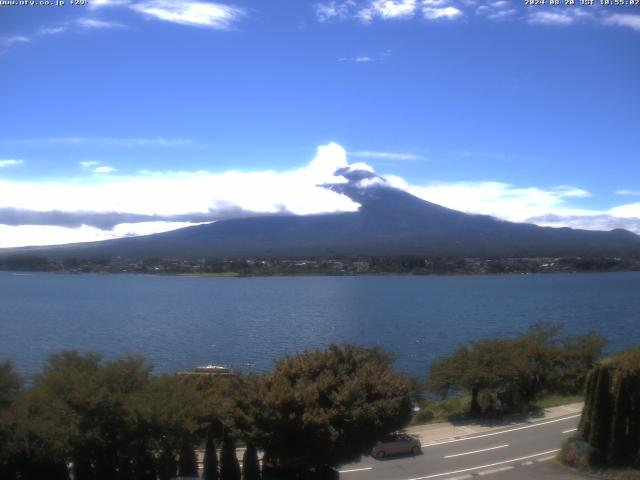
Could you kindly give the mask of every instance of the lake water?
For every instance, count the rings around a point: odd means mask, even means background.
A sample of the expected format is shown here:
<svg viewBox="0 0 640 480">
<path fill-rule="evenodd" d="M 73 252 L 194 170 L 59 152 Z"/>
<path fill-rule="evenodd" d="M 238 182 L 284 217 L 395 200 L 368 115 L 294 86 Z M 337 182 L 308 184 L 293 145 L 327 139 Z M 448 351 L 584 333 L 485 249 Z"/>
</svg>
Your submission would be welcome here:
<svg viewBox="0 0 640 480">
<path fill-rule="evenodd" d="M 270 370 L 274 360 L 285 354 L 325 346 L 331 342 L 352 342 L 363 345 L 379 345 L 398 356 L 397 369 L 422 378 L 432 360 L 451 351 L 461 342 L 488 337 L 516 335 L 538 320 L 564 323 L 567 333 L 578 334 L 596 329 L 608 339 L 610 352 L 640 343 L 640 273 L 566 274 L 450 277 L 415 276 L 231 278 L 127 275 L 97 275 L 19 274 L 0 272 L 0 359 L 11 358 L 22 373 L 38 372 L 47 356 L 65 349 L 99 352 L 108 358 L 124 354 L 142 354 L 155 366 L 155 372 L 171 372 L 210 363 L 221 364 L 244 372 Z"/>
</svg>

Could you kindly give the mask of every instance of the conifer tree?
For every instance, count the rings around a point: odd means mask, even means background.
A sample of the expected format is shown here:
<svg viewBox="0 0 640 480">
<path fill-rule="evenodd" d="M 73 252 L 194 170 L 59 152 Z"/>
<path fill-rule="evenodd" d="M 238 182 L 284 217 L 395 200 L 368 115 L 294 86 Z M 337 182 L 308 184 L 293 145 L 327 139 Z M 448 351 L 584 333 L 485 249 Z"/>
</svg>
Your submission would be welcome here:
<svg viewBox="0 0 640 480">
<path fill-rule="evenodd" d="M 247 444 L 243 457 L 243 480 L 260 480 L 260 469 L 257 451 L 256 447 L 252 444 Z"/>
<path fill-rule="evenodd" d="M 588 440 L 589 445 L 588 460 L 589 464 L 595 466 L 602 466 L 606 465 L 607 455 L 610 438 L 611 417 L 610 386 L 610 374 L 608 366 L 602 366 L 598 368 L 597 380 L 595 383 L 595 387 L 591 417 L 591 428 Z"/>
<path fill-rule="evenodd" d="M 593 397 L 592 392 L 594 388 L 594 383 L 597 378 L 597 374 L 598 370 L 591 370 L 587 376 L 585 392 L 585 401 L 578 429 L 580 437 L 587 441 L 589 437 L 591 426 L 591 419 L 593 404 Z"/>
<path fill-rule="evenodd" d="M 240 468 L 236 453 L 235 444 L 233 438 L 229 435 L 224 435 L 220 461 L 220 480 L 241 480 L 241 475 Z"/>
<path fill-rule="evenodd" d="M 178 466 L 178 475 L 181 477 L 198 477 L 198 472 L 197 457 L 194 448 L 189 444 L 184 444 L 180 451 Z"/>
<path fill-rule="evenodd" d="M 172 451 L 166 447 L 161 453 L 158 459 L 158 476 L 160 480 L 170 480 L 176 476 L 177 470 L 177 463 Z"/>
<path fill-rule="evenodd" d="M 203 480 L 219 480 L 218 465 L 215 441 L 211 432 L 209 432 L 207 436 L 204 459 Z"/>
<path fill-rule="evenodd" d="M 625 445 L 627 441 L 627 423 L 629 411 L 627 392 L 627 379 L 621 376 L 615 383 L 613 395 L 613 417 L 611 429 L 611 438 L 608 455 L 608 465 L 620 465 L 624 463 Z"/>
</svg>

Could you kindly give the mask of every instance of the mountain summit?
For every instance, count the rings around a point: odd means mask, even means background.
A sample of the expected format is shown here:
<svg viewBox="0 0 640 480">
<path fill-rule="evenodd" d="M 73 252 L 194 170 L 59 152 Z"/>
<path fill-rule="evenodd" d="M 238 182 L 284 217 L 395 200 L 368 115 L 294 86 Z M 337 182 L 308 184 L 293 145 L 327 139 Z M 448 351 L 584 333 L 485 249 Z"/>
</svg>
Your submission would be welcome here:
<svg viewBox="0 0 640 480">
<path fill-rule="evenodd" d="M 346 196 L 361 205 L 357 212 L 310 215 L 303 216 L 288 214 L 231 219 L 152 235 L 89 243 L 36 248 L 38 254 L 52 257 L 101 258 L 119 256 L 129 258 L 167 257 L 186 258 L 279 257 L 312 257 L 371 255 L 405 255 L 491 257 L 519 257 L 605 255 L 623 256 L 640 254 L 640 237 L 626 230 L 592 231 L 546 227 L 502 221 L 486 215 L 471 215 L 425 201 L 403 190 L 390 186 L 384 179 L 369 171 L 342 168 L 335 174 L 345 179 L 345 183 L 328 184 L 323 186 Z"/>
</svg>

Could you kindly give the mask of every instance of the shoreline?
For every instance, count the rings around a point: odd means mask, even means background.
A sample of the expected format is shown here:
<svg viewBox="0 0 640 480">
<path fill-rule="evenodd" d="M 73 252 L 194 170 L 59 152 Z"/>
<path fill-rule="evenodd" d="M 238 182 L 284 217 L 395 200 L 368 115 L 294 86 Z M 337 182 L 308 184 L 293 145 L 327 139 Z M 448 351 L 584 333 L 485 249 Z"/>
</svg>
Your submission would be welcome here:
<svg viewBox="0 0 640 480">
<path fill-rule="evenodd" d="M 102 271 L 77 271 L 55 270 L 16 270 L 0 268 L 0 272 L 4 272 L 17 276 L 29 276 L 46 273 L 56 275 L 102 275 L 107 276 L 128 275 L 162 277 L 209 278 L 276 278 L 299 277 L 491 277 L 524 276 L 571 275 L 612 273 L 640 273 L 638 269 L 617 270 L 553 271 L 513 272 L 473 272 L 465 273 L 461 272 L 441 273 L 390 272 L 336 273 L 325 272 L 319 273 L 304 272 L 298 273 L 260 273 L 250 274 L 235 272 L 214 273 L 210 272 L 195 273 L 149 272 L 123 271 L 108 272 Z"/>
</svg>

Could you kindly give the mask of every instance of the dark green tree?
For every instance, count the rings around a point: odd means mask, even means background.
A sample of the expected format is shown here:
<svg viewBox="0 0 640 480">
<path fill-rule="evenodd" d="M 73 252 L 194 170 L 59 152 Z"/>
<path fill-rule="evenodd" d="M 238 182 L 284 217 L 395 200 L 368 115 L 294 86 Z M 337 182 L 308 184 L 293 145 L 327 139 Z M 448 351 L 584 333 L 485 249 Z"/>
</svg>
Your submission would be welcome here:
<svg viewBox="0 0 640 480">
<path fill-rule="evenodd" d="M 168 448 L 163 450 L 158 458 L 157 463 L 157 468 L 158 476 L 159 480 L 170 480 L 176 476 L 178 465 L 174 453 L 171 449 Z"/>
<path fill-rule="evenodd" d="M 236 453 L 235 443 L 233 439 L 230 435 L 226 434 L 223 439 L 220 461 L 220 480 L 240 480 L 241 476 L 240 468 Z"/>
<path fill-rule="evenodd" d="M 588 459 L 589 465 L 600 466 L 606 466 L 608 448 L 610 439 L 610 432 L 612 412 L 610 387 L 611 389 L 610 376 L 610 372 L 608 367 L 604 366 L 599 368 L 596 379 L 592 411 L 590 413 L 590 420 L 591 428 L 588 440 L 589 446 Z"/>
<path fill-rule="evenodd" d="M 286 470 L 292 475 L 321 475 L 332 467 L 355 459 L 368 452 L 380 437 L 406 426 L 411 414 L 411 406 L 415 396 L 411 382 L 404 376 L 392 370 L 393 357 L 376 348 L 363 348 L 350 345 L 342 346 L 331 345 L 327 350 L 302 353 L 279 361 L 272 372 L 257 383 L 258 393 L 245 396 L 249 399 L 246 409 L 251 415 L 253 441 L 268 451 L 270 464 L 273 468 Z M 259 408 L 253 408 L 255 398 L 261 398 Z"/>
<path fill-rule="evenodd" d="M 194 449 L 192 445 L 188 444 L 184 444 L 180 451 L 178 467 L 178 475 L 182 477 L 198 477 L 198 467 L 196 454 Z"/>
<path fill-rule="evenodd" d="M 216 448 L 215 441 L 213 435 L 210 430 L 207 435 L 205 451 L 203 465 L 203 480 L 218 480 L 219 476 L 218 469 L 218 464 Z"/>
<path fill-rule="evenodd" d="M 253 444 L 249 443 L 246 447 L 245 451 L 243 455 L 243 469 L 242 467 L 243 480 L 260 480 L 260 468 L 258 456 L 256 447 Z"/>
<path fill-rule="evenodd" d="M 21 376 L 14 371 L 13 364 L 9 361 L 0 362 L 0 410 L 7 408 L 12 403 L 19 393 L 22 383 Z"/>
<path fill-rule="evenodd" d="M 627 426 L 630 407 L 629 403 L 628 378 L 624 377 L 617 377 L 615 381 L 613 392 L 613 418 L 611 426 L 611 435 L 610 444 L 608 450 L 608 465 L 621 466 L 625 464 L 625 450 L 627 439 Z"/>
<path fill-rule="evenodd" d="M 597 370 L 591 370 L 587 376 L 585 390 L 585 400 L 582 414 L 580 420 L 578 429 L 586 440 L 589 438 L 591 427 L 591 414 L 593 407 L 594 395 L 588 393 L 595 390 L 595 383 L 597 380 Z"/>
<path fill-rule="evenodd" d="M 640 465 L 640 431 L 638 423 L 640 422 L 640 347 L 617 355 L 596 366 L 588 378 L 585 403 L 579 429 L 579 437 L 588 443 L 587 462 L 594 467 L 636 467 Z"/>
<path fill-rule="evenodd" d="M 531 402 L 544 393 L 579 393 L 583 381 L 596 358 L 600 356 L 603 344 L 602 338 L 593 333 L 575 337 L 560 337 L 561 327 L 554 324 L 538 323 L 518 337 L 510 339 L 492 339 L 477 341 L 467 345 L 462 345 L 450 355 L 434 362 L 428 375 L 427 388 L 445 399 L 450 391 L 471 393 L 470 412 L 473 416 L 481 414 L 490 407 L 492 402 L 482 405 L 481 398 L 491 399 L 500 395 L 508 399 L 511 409 L 526 410 Z"/>
</svg>

